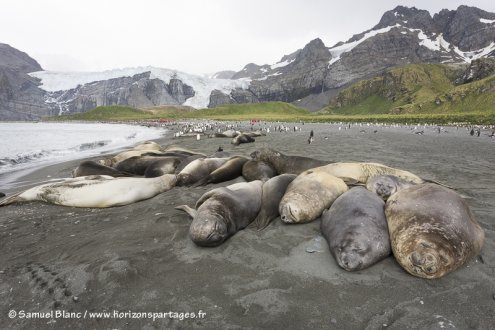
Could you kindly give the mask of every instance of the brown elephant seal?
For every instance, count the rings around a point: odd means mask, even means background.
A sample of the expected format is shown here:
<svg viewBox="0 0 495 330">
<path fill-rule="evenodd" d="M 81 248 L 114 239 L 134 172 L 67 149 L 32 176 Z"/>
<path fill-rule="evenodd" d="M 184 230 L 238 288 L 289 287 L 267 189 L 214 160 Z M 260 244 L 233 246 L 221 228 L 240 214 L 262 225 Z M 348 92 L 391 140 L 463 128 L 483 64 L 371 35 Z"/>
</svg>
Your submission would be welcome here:
<svg viewBox="0 0 495 330">
<path fill-rule="evenodd" d="M 181 153 L 187 155 L 187 156 L 194 155 L 200 155 L 206 157 L 206 155 L 202 153 L 193 151 L 189 149 L 185 148 L 175 145 L 169 145 L 162 148 L 165 153 L 174 152 Z M 195 133 L 194 136 L 196 135 Z"/>
<path fill-rule="evenodd" d="M 273 220 L 279 216 L 279 205 L 281 200 L 284 195 L 289 184 L 298 176 L 294 174 L 283 174 L 271 178 L 263 184 L 261 208 L 259 213 L 253 223 L 259 231 L 267 227 Z"/>
<path fill-rule="evenodd" d="M 235 145 L 239 145 L 245 143 L 250 143 L 255 142 L 255 141 L 254 137 L 252 137 L 246 134 L 243 133 L 237 136 L 232 139 L 231 143 Z"/>
<path fill-rule="evenodd" d="M 175 171 L 175 174 L 177 174 L 181 172 L 185 167 L 195 160 L 205 158 L 204 156 L 200 155 L 192 155 L 182 159 L 182 160 L 180 164 L 177 167 Z M 224 158 L 222 157 L 217 157 L 220 158 Z"/>
<path fill-rule="evenodd" d="M 338 162 L 316 168 L 313 170 L 323 171 L 329 174 L 343 179 L 349 183 L 359 183 L 366 184 L 371 177 L 382 175 L 393 175 L 403 180 L 417 184 L 425 182 L 423 179 L 412 173 L 407 171 L 394 168 L 378 163 Z"/>
<path fill-rule="evenodd" d="M 194 243 L 200 246 L 218 246 L 228 238 L 249 225 L 255 218 L 261 208 L 262 182 L 257 181 L 238 183 L 229 186 L 214 189 L 206 193 L 198 200 L 194 209 L 185 205 L 175 207 L 188 213 L 193 219 L 189 230 L 190 236 Z"/>
<path fill-rule="evenodd" d="M 435 184 L 428 183 L 410 187 L 396 193 L 389 198 L 385 207 L 385 214 L 387 219 L 393 254 L 401 266 L 409 273 L 416 276 L 430 279 L 439 278 L 459 268 L 480 253 L 484 240 L 484 232 L 475 219 L 465 201 L 454 191 Z"/>
<path fill-rule="evenodd" d="M 349 189 L 343 180 L 327 173 L 322 171 L 309 170 L 302 173 L 293 180 L 289 185 L 279 204 L 279 211 L 282 221 L 286 223 L 304 223 L 312 221 L 321 216 L 322 212 L 326 209 L 328 209 L 334 200 Z"/>
<path fill-rule="evenodd" d="M 264 148 L 254 152 L 250 155 L 254 160 L 263 161 L 268 163 L 274 167 L 278 174 L 288 173 L 295 174 L 299 174 L 309 169 L 326 165 L 331 162 L 319 160 L 307 157 L 297 156 L 293 156 L 285 155 L 279 152 L 272 149 Z"/>
<path fill-rule="evenodd" d="M 158 169 L 163 168 L 163 174 L 172 174 L 175 170 L 182 160 L 182 158 L 178 157 L 172 157 L 166 156 L 162 157 L 152 156 L 135 156 L 124 160 L 116 164 L 114 168 L 120 171 L 126 172 L 141 176 L 144 176 L 147 169 L 151 167 Z M 153 172 L 150 170 L 149 175 Z"/>
<path fill-rule="evenodd" d="M 108 166 L 103 165 L 95 161 L 86 160 L 80 163 L 72 172 L 72 177 L 77 177 L 93 175 L 106 175 L 114 177 L 132 177 L 133 174 L 118 170 Z"/>
<path fill-rule="evenodd" d="M 146 178 L 152 178 L 161 176 L 165 174 L 174 174 L 177 167 L 182 161 L 182 159 L 177 157 L 157 157 L 159 158 L 149 163 L 143 175 Z"/>
<path fill-rule="evenodd" d="M 157 178 L 135 178 L 123 177 L 115 178 L 110 176 L 100 175 L 96 175 L 66 179 L 60 182 L 43 184 L 8 197 L 0 202 L 0 206 L 21 202 L 30 201 L 43 201 L 52 204 L 75 207 L 83 207 L 102 208 L 125 205 L 153 197 L 174 187 L 176 182 L 176 175 L 168 174 Z"/>
<path fill-rule="evenodd" d="M 136 150 L 142 150 L 157 151 L 161 151 L 161 147 L 158 143 L 151 141 L 147 141 L 136 145 L 131 149 Z"/>
<path fill-rule="evenodd" d="M 200 158 L 193 161 L 186 166 L 178 175 L 177 186 L 189 186 L 208 176 L 209 174 L 217 169 L 225 163 L 229 158 Z"/>
<path fill-rule="evenodd" d="M 102 164 L 108 166 L 115 166 L 116 164 L 125 160 L 132 157 L 147 155 L 150 156 L 160 156 L 164 154 L 162 152 L 146 150 L 129 150 L 120 153 L 109 159 L 106 159 L 101 161 Z"/>
<path fill-rule="evenodd" d="M 375 193 L 379 196 L 385 201 L 393 194 L 399 191 L 410 187 L 416 184 L 411 182 L 410 182 L 393 175 L 380 175 L 372 177 L 368 180 L 366 184 L 366 188 L 370 191 Z"/>
<path fill-rule="evenodd" d="M 242 169 L 242 175 L 246 181 L 250 181 L 259 180 L 265 181 L 277 175 L 276 171 L 269 163 L 262 161 L 252 160 L 248 160 L 244 165 Z"/>
<path fill-rule="evenodd" d="M 242 175 L 242 170 L 243 166 L 248 160 L 248 158 L 243 156 L 234 156 L 229 159 L 222 165 L 218 168 L 205 177 L 196 182 L 193 186 L 198 186 L 205 185 L 211 183 L 217 183 L 232 180 Z"/>
<path fill-rule="evenodd" d="M 355 271 L 364 269 L 389 256 L 391 253 L 390 241 L 386 218 L 384 212 L 384 201 L 374 193 L 367 190 L 363 187 L 354 187 L 337 198 L 331 206 L 329 210 L 324 211 L 320 228 L 323 235 L 327 241 L 331 252 L 340 267 L 348 271 Z"/>
</svg>

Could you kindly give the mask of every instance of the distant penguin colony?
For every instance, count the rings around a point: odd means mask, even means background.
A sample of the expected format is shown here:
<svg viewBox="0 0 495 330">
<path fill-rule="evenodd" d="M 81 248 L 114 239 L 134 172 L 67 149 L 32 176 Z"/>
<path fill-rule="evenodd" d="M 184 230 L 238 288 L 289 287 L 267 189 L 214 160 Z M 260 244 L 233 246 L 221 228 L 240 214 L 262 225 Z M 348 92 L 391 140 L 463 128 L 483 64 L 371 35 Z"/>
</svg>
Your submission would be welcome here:
<svg viewBox="0 0 495 330">
<path fill-rule="evenodd" d="M 301 224 L 321 219 L 320 229 L 337 264 L 346 271 L 362 270 L 393 254 L 399 264 L 411 275 L 430 279 L 442 277 L 464 265 L 479 254 L 483 245 L 484 233 L 461 196 L 444 185 L 431 182 L 411 172 L 377 163 L 359 162 L 339 162 L 285 154 L 269 148 L 261 148 L 251 153 L 249 157 L 238 152 L 232 155 L 220 146 L 214 151 L 197 152 L 177 146 L 161 146 L 153 142 L 145 142 L 101 162 L 83 161 L 73 171 L 73 177 L 57 182 L 40 185 L 7 197 L 0 192 L 0 206 L 29 201 L 40 201 L 65 206 L 99 208 L 121 206 L 147 199 L 180 186 L 187 188 L 225 182 L 235 179 L 241 182 L 213 189 L 204 193 L 194 206 L 180 205 L 175 208 L 186 212 L 192 219 L 188 235 L 197 246 L 212 247 L 222 244 L 249 225 L 261 231 L 279 216 L 284 224 Z M 263 137 L 269 130 L 246 132 L 237 131 L 234 125 L 223 131 L 210 124 L 206 129 L 213 131 L 208 138 L 222 137 L 232 139 L 233 151 L 243 150 L 240 144 L 255 142 L 254 137 Z M 205 127 L 189 126 L 174 135 L 178 137 L 206 135 Z M 278 125 L 272 131 L 289 132 L 288 126 Z M 308 143 L 314 142 L 314 132 L 310 131 Z M 350 129 L 350 124 L 341 124 L 338 129 Z M 425 133 L 416 129 L 414 133 L 420 135 Z M 302 129 L 294 126 L 294 133 Z"/>
</svg>

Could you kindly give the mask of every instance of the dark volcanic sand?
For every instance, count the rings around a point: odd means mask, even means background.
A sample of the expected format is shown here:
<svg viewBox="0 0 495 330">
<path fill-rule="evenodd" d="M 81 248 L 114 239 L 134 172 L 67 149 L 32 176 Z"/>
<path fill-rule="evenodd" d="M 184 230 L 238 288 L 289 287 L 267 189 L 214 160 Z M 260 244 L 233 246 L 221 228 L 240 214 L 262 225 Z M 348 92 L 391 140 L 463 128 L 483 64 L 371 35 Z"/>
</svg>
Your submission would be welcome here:
<svg viewBox="0 0 495 330">
<path fill-rule="evenodd" d="M 373 161 L 408 170 L 424 177 L 444 182 L 470 198 L 469 203 L 486 236 L 481 258 L 439 280 L 425 280 L 408 275 L 391 257 L 363 271 L 349 273 L 338 267 L 319 232 L 319 221 L 302 225 L 283 225 L 278 218 L 265 231 L 243 230 L 217 248 L 196 247 L 187 236 L 190 220 L 186 214 L 173 208 L 185 203 L 192 206 L 205 191 L 233 183 L 229 182 L 200 188 L 177 187 L 152 199 L 126 206 L 107 209 L 79 209 L 33 202 L 0 208 L 0 329 L 7 329 L 89 329 L 232 328 L 317 329 L 368 328 L 457 328 L 489 329 L 495 325 L 495 139 L 468 136 L 466 129 L 447 128 L 448 133 L 437 134 L 432 128 L 427 128 L 424 135 L 416 135 L 406 128 L 388 128 L 360 127 L 340 131 L 330 124 L 305 125 L 302 132 L 274 133 L 256 139 L 255 143 L 232 146 L 229 139 L 177 139 L 169 142 L 210 154 L 221 144 L 226 151 L 233 151 L 247 155 L 257 148 L 271 147 L 288 154 L 304 155 L 331 161 Z M 98 318 L 90 320 L 88 312 L 124 312 L 205 312 L 203 319 Z M 48 167 L 33 173 L 20 181 L 40 182 L 50 177 L 67 177 L 77 161 Z M 81 318 L 26 319 L 8 317 L 9 310 L 29 312 L 63 311 L 80 313 Z M 310 128 L 315 130 L 315 143 L 307 144 Z"/>
</svg>

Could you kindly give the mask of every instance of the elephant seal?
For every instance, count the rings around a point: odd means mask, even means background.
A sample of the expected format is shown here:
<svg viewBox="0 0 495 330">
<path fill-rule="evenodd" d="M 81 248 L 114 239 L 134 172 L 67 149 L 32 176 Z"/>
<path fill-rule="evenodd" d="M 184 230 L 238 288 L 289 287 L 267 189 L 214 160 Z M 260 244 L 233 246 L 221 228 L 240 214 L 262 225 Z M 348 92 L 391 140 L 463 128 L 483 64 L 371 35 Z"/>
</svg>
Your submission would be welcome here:
<svg viewBox="0 0 495 330">
<path fill-rule="evenodd" d="M 202 153 L 193 151 L 176 145 L 169 145 L 165 147 L 164 146 L 163 150 L 165 153 L 172 152 L 179 152 L 183 154 L 188 156 L 195 155 L 200 155 L 204 157 L 206 157 L 206 155 Z"/>
<path fill-rule="evenodd" d="M 288 173 L 295 174 L 299 174 L 309 169 L 326 165 L 331 162 L 319 160 L 307 157 L 297 156 L 293 156 L 285 155 L 279 152 L 272 149 L 264 148 L 251 153 L 251 157 L 255 160 L 267 162 L 273 166 L 278 174 Z"/>
<path fill-rule="evenodd" d="M 330 209 L 323 212 L 321 224 L 320 228 L 323 235 L 327 241 L 331 252 L 340 267 L 348 271 L 355 271 L 364 269 L 389 256 L 391 253 L 390 241 L 386 218 L 384 212 L 384 201 L 375 194 L 367 190 L 363 187 L 354 187 L 337 198 L 331 206 Z"/>
<path fill-rule="evenodd" d="M 338 162 L 315 168 L 314 170 L 322 171 L 340 178 L 344 179 L 345 182 L 367 184 L 368 180 L 374 176 L 383 175 L 393 175 L 403 180 L 417 184 L 425 182 L 425 181 L 416 175 L 410 172 L 386 166 L 378 163 Z"/>
<path fill-rule="evenodd" d="M 286 223 L 304 223 L 312 221 L 321 216 L 322 212 L 326 209 L 328 209 L 335 199 L 348 190 L 347 186 L 343 180 L 327 173 L 322 171 L 316 171 L 312 169 L 302 173 L 293 180 L 289 185 L 279 204 L 279 212 L 281 216 L 281 220 Z"/>
<path fill-rule="evenodd" d="M 262 182 L 258 180 L 257 181 L 238 183 L 225 187 L 217 188 L 205 193 L 197 202 L 194 210 L 187 205 L 177 206 L 176 209 L 182 210 L 189 214 L 193 219 L 189 230 L 190 236 L 194 243 L 200 246 L 217 246 L 224 242 L 227 238 L 233 235 L 238 231 L 243 229 L 251 223 L 259 212 L 261 206 Z"/>
<path fill-rule="evenodd" d="M 249 160 L 244 165 L 242 169 L 242 176 L 248 181 L 260 180 L 265 181 L 277 175 L 276 170 L 268 163 L 263 161 Z"/>
<path fill-rule="evenodd" d="M 177 167 L 175 171 L 175 174 L 177 174 L 181 172 L 185 167 L 195 160 L 205 158 L 204 156 L 198 155 L 192 155 L 183 159 Z M 218 157 L 221 158 L 223 157 Z"/>
<path fill-rule="evenodd" d="M 161 151 L 161 147 L 158 143 L 151 141 L 147 141 L 137 145 L 132 148 L 134 150 L 142 150 L 157 151 Z"/>
<path fill-rule="evenodd" d="M 255 139 L 252 137 L 246 134 L 243 133 L 237 136 L 232 139 L 231 143 L 235 145 L 239 145 L 243 143 L 250 143 L 255 142 Z"/>
<path fill-rule="evenodd" d="M 164 174 L 169 174 L 174 173 L 175 170 L 183 158 L 176 157 L 172 157 L 142 156 L 134 156 L 117 163 L 114 167 L 118 170 L 142 176 L 146 174 L 145 173 L 150 166 L 155 165 L 152 167 L 158 169 L 163 167 Z"/>
<path fill-rule="evenodd" d="M 281 200 L 284 195 L 289 184 L 298 176 L 294 174 L 283 174 L 271 178 L 263 184 L 261 207 L 260 211 L 253 223 L 257 228 L 258 230 L 262 230 L 268 226 L 273 220 L 279 216 L 279 205 Z"/>
<path fill-rule="evenodd" d="M 225 163 L 229 158 L 200 158 L 193 161 L 186 166 L 178 175 L 177 186 L 189 186 L 206 177 Z"/>
<path fill-rule="evenodd" d="M 449 189 L 435 184 L 428 183 L 410 187 L 396 193 L 389 198 L 385 207 L 385 214 L 387 219 L 393 254 L 401 266 L 412 275 L 429 279 L 442 277 L 462 266 L 480 253 L 484 240 L 484 232 L 475 219 L 468 206 L 461 196 Z"/>
<path fill-rule="evenodd" d="M 76 177 L 94 175 L 106 175 L 114 177 L 130 177 L 134 176 L 133 174 L 118 170 L 108 166 L 103 165 L 97 162 L 89 160 L 87 160 L 80 163 L 72 172 L 72 177 Z"/>
<path fill-rule="evenodd" d="M 163 176 L 155 178 L 130 178 L 126 177 L 114 178 L 110 176 L 101 175 L 87 176 L 68 179 L 60 182 L 45 184 L 31 188 L 27 190 L 8 197 L 0 202 L 0 206 L 3 206 L 19 202 L 30 201 L 41 201 L 64 206 L 102 208 L 125 205 L 153 197 L 174 187 L 176 182 L 176 175 L 168 174 Z"/>
<path fill-rule="evenodd" d="M 411 182 L 410 182 L 393 175 L 380 175 L 372 177 L 368 180 L 366 184 L 366 188 L 370 191 L 375 193 L 379 196 L 385 201 L 393 194 L 399 191 L 410 187 L 416 184 Z"/>
<path fill-rule="evenodd" d="M 229 159 L 222 165 L 218 168 L 205 177 L 196 182 L 193 186 L 198 186 L 205 185 L 211 183 L 217 183 L 232 180 L 242 175 L 242 170 L 243 166 L 249 159 L 243 156 L 234 156 Z"/>
<path fill-rule="evenodd" d="M 161 176 L 165 174 L 174 174 L 177 167 L 182 161 L 182 158 L 172 157 L 160 157 L 150 163 L 146 168 L 144 175 L 145 178 L 152 178 Z"/>
<path fill-rule="evenodd" d="M 159 156 L 163 154 L 160 152 L 156 152 L 148 150 L 129 150 L 120 153 L 109 159 L 102 160 L 101 162 L 103 165 L 110 166 L 114 166 L 118 163 L 132 157 L 141 156 L 145 154 L 149 156 Z"/>
</svg>

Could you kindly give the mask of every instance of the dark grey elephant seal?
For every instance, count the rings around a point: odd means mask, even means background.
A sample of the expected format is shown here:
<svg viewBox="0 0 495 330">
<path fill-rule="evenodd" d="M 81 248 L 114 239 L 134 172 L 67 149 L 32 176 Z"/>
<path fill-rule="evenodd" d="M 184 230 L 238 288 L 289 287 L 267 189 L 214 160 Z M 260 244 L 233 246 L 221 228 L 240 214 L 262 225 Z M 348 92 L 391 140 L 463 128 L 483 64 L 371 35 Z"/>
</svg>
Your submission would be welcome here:
<svg viewBox="0 0 495 330">
<path fill-rule="evenodd" d="M 396 193 L 389 198 L 385 207 L 385 214 L 387 219 L 392 248 L 395 258 L 404 269 L 412 275 L 429 279 L 441 277 L 457 269 L 479 254 L 484 243 L 484 232 L 475 219 L 468 206 L 461 196 L 452 190 L 435 184 L 428 183 L 410 187 Z"/>
<path fill-rule="evenodd" d="M 255 160 L 263 161 L 269 163 L 274 167 L 278 174 L 289 173 L 295 174 L 299 174 L 309 169 L 326 165 L 330 163 L 329 161 L 324 161 L 311 158 L 307 157 L 297 156 L 293 156 L 285 155 L 279 152 L 272 149 L 264 148 L 251 153 L 251 157 Z"/>
<path fill-rule="evenodd" d="M 279 216 L 279 204 L 286 191 L 288 185 L 298 176 L 294 174 L 283 174 L 278 176 L 277 176 L 270 179 L 263 184 L 262 195 L 261 210 L 253 223 L 257 228 L 259 230 L 266 228 L 273 220 Z"/>
<path fill-rule="evenodd" d="M 192 155 L 183 159 L 179 165 L 177 167 L 175 171 L 175 174 L 177 174 L 181 172 L 185 167 L 195 160 L 205 158 L 204 156 L 200 155 Z"/>
<path fill-rule="evenodd" d="M 115 165 L 115 169 L 137 175 L 143 176 L 148 168 L 149 167 L 154 164 L 156 164 L 155 168 L 163 168 L 167 167 L 170 169 L 165 174 L 169 174 L 174 173 L 175 169 L 179 164 L 183 158 L 177 157 L 167 157 L 145 156 L 135 156 L 124 160 L 120 162 Z"/>
<path fill-rule="evenodd" d="M 2 198 L 6 196 L 4 193 L 0 192 L 0 198 Z"/>
<path fill-rule="evenodd" d="M 165 174 L 174 174 L 177 167 L 182 161 L 182 159 L 177 157 L 158 157 L 160 158 L 151 162 L 146 168 L 144 175 L 145 178 L 152 178 L 161 176 Z"/>
<path fill-rule="evenodd" d="M 217 183 L 232 180 L 242 175 L 242 170 L 243 166 L 248 160 L 248 158 L 243 156 L 235 156 L 228 159 L 225 163 L 205 177 L 199 180 L 194 186 L 205 185 L 211 183 Z"/>
<path fill-rule="evenodd" d="M 243 143 L 250 143 L 255 142 L 255 139 L 252 137 L 246 134 L 243 133 L 237 136 L 232 139 L 231 143 L 235 145 L 239 145 Z"/>
<path fill-rule="evenodd" d="M 178 175 L 177 182 L 176 186 L 189 186 L 194 184 L 200 180 L 205 178 L 211 173 L 217 169 L 225 163 L 229 158 L 200 158 L 193 161 L 186 166 Z"/>
<path fill-rule="evenodd" d="M 277 175 L 276 171 L 269 163 L 262 161 L 252 160 L 248 160 L 244 165 L 242 169 L 242 176 L 248 181 L 260 180 L 265 181 Z"/>
<path fill-rule="evenodd" d="M 368 180 L 366 184 L 366 188 L 370 191 L 375 193 L 379 196 L 385 201 L 393 194 L 399 191 L 410 187 L 416 184 L 405 180 L 393 175 L 380 175 L 372 177 Z"/>
<path fill-rule="evenodd" d="M 238 183 L 228 186 L 214 189 L 206 193 L 198 200 L 194 209 L 186 205 L 176 207 L 176 209 L 182 210 L 188 213 L 193 219 L 189 230 L 190 236 L 194 243 L 200 246 L 217 246 L 224 242 L 227 238 L 233 235 L 238 231 L 243 229 L 253 221 L 260 210 L 261 204 L 262 187 L 263 183 L 259 180 L 257 181 Z"/>
<path fill-rule="evenodd" d="M 114 177 L 130 177 L 134 174 L 118 170 L 108 166 L 103 165 L 98 162 L 88 160 L 82 162 L 72 171 L 72 175 L 74 178 L 77 177 L 93 175 L 108 175 Z"/>
<path fill-rule="evenodd" d="M 390 240 L 388 231 L 387 222 L 384 212 L 384 203 L 382 199 L 375 194 L 362 187 L 355 187 L 338 197 L 328 211 L 324 211 L 320 228 L 323 235 L 327 241 L 331 252 L 335 258 L 339 266 L 348 271 L 355 271 L 364 269 L 387 257 L 391 254 Z"/>
</svg>

